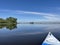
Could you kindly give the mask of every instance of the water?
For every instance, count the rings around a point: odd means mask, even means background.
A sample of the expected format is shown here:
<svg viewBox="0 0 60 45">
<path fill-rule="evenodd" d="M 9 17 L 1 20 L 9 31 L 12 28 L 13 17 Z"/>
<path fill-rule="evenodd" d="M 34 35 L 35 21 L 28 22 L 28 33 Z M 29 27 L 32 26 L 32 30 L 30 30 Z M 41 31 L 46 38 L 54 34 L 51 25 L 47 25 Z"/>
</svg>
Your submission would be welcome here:
<svg viewBox="0 0 60 45">
<path fill-rule="evenodd" d="M 13 29 L 11 26 L 7 28 L 7 27 L 0 28 L 0 45 L 41 45 L 48 33 L 48 32 L 52 32 L 52 33 L 56 38 L 60 40 L 60 24 L 18 24 L 17 26 L 13 26 Z M 0 25 L 0 27 L 1 27 L 1 26 Z"/>
</svg>

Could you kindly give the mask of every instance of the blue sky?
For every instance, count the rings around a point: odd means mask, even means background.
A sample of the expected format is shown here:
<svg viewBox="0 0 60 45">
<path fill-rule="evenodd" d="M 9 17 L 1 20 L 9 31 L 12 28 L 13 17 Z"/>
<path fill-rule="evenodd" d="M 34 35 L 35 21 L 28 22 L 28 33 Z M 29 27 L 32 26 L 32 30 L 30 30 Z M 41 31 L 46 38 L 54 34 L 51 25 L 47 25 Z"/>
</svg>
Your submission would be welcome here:
<svg viewBox="0 0 60 45">
<path fill-rule="evenodd" d="M 10 17 L 15 17 L 19 20 L 18 21 L 26 22 L 27 21 L 59 21 L 60 19 L 60 0 L 0 0 L 0 18 L 6 18 L 12 16 Z"/>
</svg>

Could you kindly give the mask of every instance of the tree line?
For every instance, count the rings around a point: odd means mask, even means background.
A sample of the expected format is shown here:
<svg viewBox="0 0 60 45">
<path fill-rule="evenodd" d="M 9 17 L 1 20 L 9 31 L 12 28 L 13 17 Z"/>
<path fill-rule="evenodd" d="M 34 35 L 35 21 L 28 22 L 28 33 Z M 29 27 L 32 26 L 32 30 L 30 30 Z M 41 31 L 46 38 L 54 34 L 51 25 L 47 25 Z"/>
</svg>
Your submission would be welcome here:
<svg viewBox="0 0 60 45">
<path fill-rule="evenodd" d="M 0 23 L 10 23 L 8 24 L 15 23 L 16 25 L 17 21 L 17 18 L 11 17 L 9 17 L 5 19 L 1 18 L 0 19 Z"/>
</svg>

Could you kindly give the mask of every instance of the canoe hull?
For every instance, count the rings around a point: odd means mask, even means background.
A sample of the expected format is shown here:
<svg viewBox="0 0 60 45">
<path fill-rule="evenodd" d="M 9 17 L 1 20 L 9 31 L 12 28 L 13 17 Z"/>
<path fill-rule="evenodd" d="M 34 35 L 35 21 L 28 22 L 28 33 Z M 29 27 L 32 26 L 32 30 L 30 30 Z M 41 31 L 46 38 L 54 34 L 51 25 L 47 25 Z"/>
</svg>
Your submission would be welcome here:
<svg viewBox="0 0 60 45">
<path fill-rule="evenodd" d="M 60 45 L 60 41 L 56 38 L 55 37 L 51 32 L 49 32 L 46 38 L 42 44 L 43 45 Z"/>
</svg>

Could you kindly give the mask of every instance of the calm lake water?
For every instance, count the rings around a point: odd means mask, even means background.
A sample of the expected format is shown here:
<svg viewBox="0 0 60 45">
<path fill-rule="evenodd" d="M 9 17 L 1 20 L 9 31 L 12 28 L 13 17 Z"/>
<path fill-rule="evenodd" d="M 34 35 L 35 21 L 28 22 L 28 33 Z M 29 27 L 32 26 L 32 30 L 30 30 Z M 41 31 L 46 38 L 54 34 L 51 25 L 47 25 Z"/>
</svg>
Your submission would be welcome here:
<svg viewBox="0 0 60 45">
<path fill-rule="evenodd" d="M 41 45 L 48 33 L 48 32 L 52 32 L 52 33 L 56 38 L 60 40 L 60 24 L 18 24 L 17 27 L 10 30 L 9 28 L 4 27 L 0 29 L 0 45 Z"/>
</svg>

